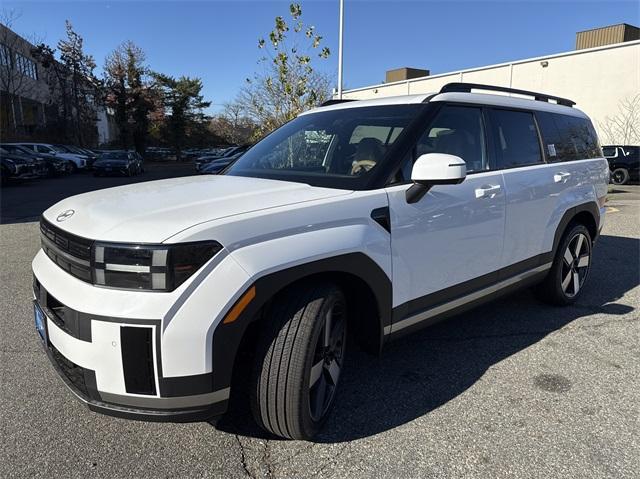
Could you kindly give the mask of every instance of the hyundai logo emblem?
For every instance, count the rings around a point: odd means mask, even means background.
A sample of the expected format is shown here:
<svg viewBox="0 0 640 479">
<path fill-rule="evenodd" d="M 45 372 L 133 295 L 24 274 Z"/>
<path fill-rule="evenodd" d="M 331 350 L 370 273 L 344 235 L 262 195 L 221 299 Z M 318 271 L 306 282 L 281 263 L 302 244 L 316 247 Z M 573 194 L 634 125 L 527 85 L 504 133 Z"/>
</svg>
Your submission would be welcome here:
<svg viewBox="0 0 640 479">
<path fill-rule="evenodd" d="M 64 221 L 70 217 L 74 215 L 75 211 L 73 209 L 69 209 L 59 214 L 56 219 L 57 222 L 61 222 Z"/>
</svg>

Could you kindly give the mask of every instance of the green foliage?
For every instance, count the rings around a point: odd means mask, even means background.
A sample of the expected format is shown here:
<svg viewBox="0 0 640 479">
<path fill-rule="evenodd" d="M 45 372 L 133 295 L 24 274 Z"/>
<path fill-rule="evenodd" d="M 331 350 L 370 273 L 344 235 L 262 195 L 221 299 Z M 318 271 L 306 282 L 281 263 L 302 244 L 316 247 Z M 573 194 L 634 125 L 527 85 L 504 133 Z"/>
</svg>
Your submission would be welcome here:
<svg viewBox="0 0 640 479">
<path fill-rule="evenodd" d="M 54 120 L 60 133 L 60 141 L 74 141 L 81 145 L 95 144 L 97 138 L 96 117 L 96 105 L 100 102 L 102 83 L 94 73 L 96 65 L 92 56 L 85 53 L 83 47 L 83 39 L 73 28 L 70 22 L 66 20 L 66 38 L 59 41 L 57 47 L 59 58 L 56 58 L 56 50 L 42 42 L 31 51 L 33 57 L 40 61 L 47 74 L 51 92 L 52 104 L 56 105 L 57 115 Z"/>
<path fill-rule="evenodd" d="M 183 76 L 177 79 L 170 76 L 158 73 L 153 74 L 160 91 L 164 110 L 164 130 L 171 146 L 175 148 L 178 159 L 180 160 L 182 150 L 189 142 L 190 138 L 202 136 L 207 128 L 208 119 L 205 115 L 203 110 L 212 104 L 205 100 L 201 93 L 202 87 L 202 81 L 198 78 L 192 78 Z"/>
<path fill-rule="evenodd" d="M 143 153 L 147 142 L 150 124 L 150 114 L 156 109 L 158 102 L 158 92 L 149 74 L 149 70 L 145 63 L 145 56 L 144 51 L 132 42 L 128 41 L 117 47 L 106 59 L 104 69 L 105 103 L 115 111 L 115 121 L 118 127 L 121 147 L 127 149 L 131 141 L 138 152 Z"/>
</svg>

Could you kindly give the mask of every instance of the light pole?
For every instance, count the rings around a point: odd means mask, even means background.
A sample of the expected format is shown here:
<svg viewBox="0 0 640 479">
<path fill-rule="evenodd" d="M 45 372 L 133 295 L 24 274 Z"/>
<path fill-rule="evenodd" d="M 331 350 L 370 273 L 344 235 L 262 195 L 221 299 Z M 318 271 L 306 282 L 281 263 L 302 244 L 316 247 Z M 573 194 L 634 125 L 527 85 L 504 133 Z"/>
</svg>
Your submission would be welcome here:
<svg viewBox="0 0 640 479">
<path fill-rule="evenodd" d="M 344 0 L 339 0 L 339 36 L 338 59 L 338 91 L 337 93 L 338 99 L 342 99 L 343 75 L 343 37 L 344 15 Z"/>
</svg>

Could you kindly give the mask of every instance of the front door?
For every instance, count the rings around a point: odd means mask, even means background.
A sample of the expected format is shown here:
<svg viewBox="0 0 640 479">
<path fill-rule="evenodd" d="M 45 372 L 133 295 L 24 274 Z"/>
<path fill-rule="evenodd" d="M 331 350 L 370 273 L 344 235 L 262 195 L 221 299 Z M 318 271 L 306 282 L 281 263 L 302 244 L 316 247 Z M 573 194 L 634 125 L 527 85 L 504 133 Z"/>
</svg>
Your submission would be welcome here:
<svg viewBox="0 0 640 479">
<path fill-rule="evenodd" d="M 505 191 L 502 172 L 489 170 L 482 109 L 475 107 L 446 105 L 441 108 L 416 145 L 412 160 L 425 153 L 435 152 L 452 154 L 461 157 L 467 165 L 468 177 L 459 185 L 436 185 L 418 202 L 409 205 L 406 200 L 407 184 L 387 187 L 391 218 L 394 323 L 391 333 L 428 318 L 429 310 L 473 292 L 496 281 L 502 253 L 505 222 Z"/>
</svg>

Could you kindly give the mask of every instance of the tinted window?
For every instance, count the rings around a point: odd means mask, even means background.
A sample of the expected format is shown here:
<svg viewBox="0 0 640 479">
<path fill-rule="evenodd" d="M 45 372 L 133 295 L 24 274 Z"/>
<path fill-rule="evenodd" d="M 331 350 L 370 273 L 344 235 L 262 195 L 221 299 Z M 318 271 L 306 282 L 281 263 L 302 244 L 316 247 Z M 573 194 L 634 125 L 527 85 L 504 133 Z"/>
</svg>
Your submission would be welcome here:
<svg viewBox="0 0 640 479">
<path fill-rule="evenodd" d="M 583 159 L 596 158 L 601 156 L 596 133 L 590 121 L 584 118 L 545 112 L 541 112 L 537 114 L 548 159 L 553 162 L 562 161 L 571 161 Z M 615 156 L 615 150 L 612 155 Z"/>
<path fill-rule="evenodd" d="M 418 141 L 414 160 L 421 155 L 429 153 L 444 153 L 458 156 L 465 161 L 468 172 L 478 171 L 487 169 L 483 124 L 481 110 L 473 107 L 449 106 L 444 106 L 439 112 Z"/>
<path fill-rule="evenodd" d="M 542 158 L 537 130 L 532 112 L 497 110 L 490 110 L 491 125 L 494 147 L 496 154 L 496 167 L 500 169 L 542 163 Z"/>
<path fill-rule="evenodd" d="M 603 155 L 606 157 L 615 157 L 616 155 L 616 148 L 614 147 L 603 147 Z"/>
</svg>

